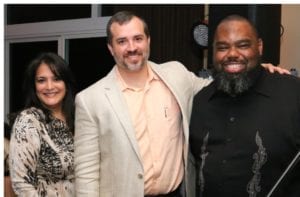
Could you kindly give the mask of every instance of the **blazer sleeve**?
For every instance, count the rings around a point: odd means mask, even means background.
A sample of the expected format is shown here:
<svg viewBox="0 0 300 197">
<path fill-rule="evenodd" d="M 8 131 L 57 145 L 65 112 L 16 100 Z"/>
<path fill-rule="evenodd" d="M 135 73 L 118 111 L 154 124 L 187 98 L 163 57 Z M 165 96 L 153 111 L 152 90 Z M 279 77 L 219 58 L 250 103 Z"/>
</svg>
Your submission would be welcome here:
<svg viewBox="0 0 300 197">
<path fill-rule="evenodd" d="M 193 80 L 194 84 L 193 86 L 194 94 L 195 95 L 205 87 L 210 84 L 213 80 L 212 77 L 207 78 L 203 78 L 195 75 L 195 74 L 191 72 L 190 74 Z"/>
<path fill-rule="evenodd" d="M 84 196 L 92 197 L 95 196 L 99 196 L 100 167 L 100 155 L 101 153 L 99 147 L 99 133 L 97 125 L 95 121 L 90 113 L 90 106 L 92 105 L 87 105 L 88 102 L 77 95 L 75 101 L 76 106 L 75 119 L 75 136 L 74 140 L 75 152 L 74 158 L 75 166 L 75 187 L 77 197 Z"/>
</svg>

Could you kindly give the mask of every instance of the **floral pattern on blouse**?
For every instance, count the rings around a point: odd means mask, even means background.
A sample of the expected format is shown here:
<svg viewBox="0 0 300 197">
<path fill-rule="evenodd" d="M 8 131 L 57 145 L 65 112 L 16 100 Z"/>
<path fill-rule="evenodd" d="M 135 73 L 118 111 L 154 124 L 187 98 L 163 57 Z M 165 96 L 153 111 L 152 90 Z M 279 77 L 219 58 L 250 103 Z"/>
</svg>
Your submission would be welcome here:
<svg viewBox="0 0 300 197">
<path fill-rule="evenodd" d="M 74 143 L 72 134 L 65 122 L 55 118 L 51 118 L 49 122 L 46 122 L 44 113 L 39 109 L 32 107 L 21 112 L 15 121 L 13 126 L 10 147 L 10 173 L 14 190 L 18 196 L 36 196 L 41 197 L 45 196 L 49 197 L 56 196 L 62 196 L 66 197 L 71 196 L 75 196 L 74 191 Z"/>
</svg>

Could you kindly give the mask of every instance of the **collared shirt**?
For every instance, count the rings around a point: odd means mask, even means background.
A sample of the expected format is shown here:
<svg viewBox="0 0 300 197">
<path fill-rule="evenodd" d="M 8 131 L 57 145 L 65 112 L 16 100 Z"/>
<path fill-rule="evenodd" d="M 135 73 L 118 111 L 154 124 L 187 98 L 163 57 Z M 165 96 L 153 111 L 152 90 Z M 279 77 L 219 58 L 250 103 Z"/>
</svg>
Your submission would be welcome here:
<svg viewBox="0 0 300 197">
<path fill-rule="evenodd" d="M 144 169 L 145 195 L 151 195 L 168 193 L 177 188 L 182 181 L 184 172 L 183 157 L 183 139 L 182 122 L 180 109 L 174 96 L 160 78 L 148 67 L 148 80 L 143 88 L 138 89 L 128 86 L 116 69 L 122 92 L 128 105 L 129 110 L 135 130 L 136 137 L 139 147 Z"/>
<path fill-rule="evenodd" d="M 218 91 L 215 82 L 205 88 L 194 97 L 193 110 L 190 125 L 190 143 L 192 152 L 198 163 L 198 187 L 203 196 L 211 197 L 220 196 L 227 196 L 238 197 L 242 196 L 265 197 L 279 178 L 282 173 L 292 160 L 300 148 L 300 80 L 286 75 L 272 74 L 262 70 L 254 86 L 242 95 L 232 97 Z M 282 194 L 277 196 L 300 196 L 300 174 L 299 167 L 292 173 L 295 177 L 289 177 L 285 183 L 280 186 Z"/>
</svg>

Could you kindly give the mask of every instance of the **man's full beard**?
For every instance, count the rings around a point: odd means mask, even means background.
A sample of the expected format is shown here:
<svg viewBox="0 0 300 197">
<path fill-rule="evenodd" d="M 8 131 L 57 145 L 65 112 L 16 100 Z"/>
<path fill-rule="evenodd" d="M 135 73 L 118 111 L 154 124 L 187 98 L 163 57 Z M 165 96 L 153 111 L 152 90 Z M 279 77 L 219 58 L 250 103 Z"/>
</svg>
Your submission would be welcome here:
<svg viewBox="0 0 300 197">
<path fill-rule="evenodd" d="M 217 83 L 217 89 L 223 91 L 223 92 L 228 94 L 233 97 L 238 95 L 241 94 L 249 89 L 253 83 L 253 80 L 249 77 L 247 72 L 237 73 L 227 73 L 223 71 L 221 71 L 215 75 L 215 79 Z"/>
</svg>

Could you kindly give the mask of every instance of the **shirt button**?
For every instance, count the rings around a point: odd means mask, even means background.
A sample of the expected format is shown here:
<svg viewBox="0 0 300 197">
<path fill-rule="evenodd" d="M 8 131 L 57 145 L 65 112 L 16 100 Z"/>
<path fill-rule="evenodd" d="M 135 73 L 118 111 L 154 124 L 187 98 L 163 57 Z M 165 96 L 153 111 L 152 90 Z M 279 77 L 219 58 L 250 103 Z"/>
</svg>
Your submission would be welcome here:
<svg viewBox="0 0 300 197">
<path fill-rule="evenodd" d="M 142 179 L 143 177 L 143 175 L 139 173 L 138 176 L 139 179 Z"/>
<path fill-rule="evenodd" d="M 230 122 L 234 122 L 235 121 L 235 117 L 230 117 L 229 121 L 230 119 Z"/>
<path fill-rule="evenodd" d="M 227 138 L 226 140 L 227 142 L 231 142 L 233 140 L 231 138 Z"/>
<path fill-rule="evenodd" d="M 222 163 L 225 164 L 227 163 L 227 160 L 222 160 Z"/>
</svg>

